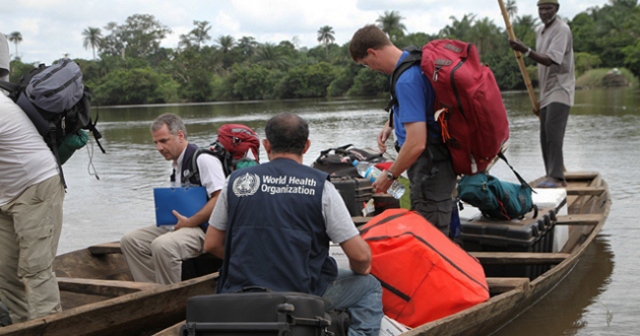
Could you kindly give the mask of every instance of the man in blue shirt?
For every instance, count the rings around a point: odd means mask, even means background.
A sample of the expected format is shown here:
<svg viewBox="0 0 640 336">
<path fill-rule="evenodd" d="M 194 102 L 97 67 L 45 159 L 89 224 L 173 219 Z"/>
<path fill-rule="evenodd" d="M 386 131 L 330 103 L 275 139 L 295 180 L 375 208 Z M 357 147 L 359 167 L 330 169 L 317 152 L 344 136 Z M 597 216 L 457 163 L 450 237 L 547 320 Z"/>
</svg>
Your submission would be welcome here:
<svg viewBox="0 0 640 336">
<path fill-rule="evenodd" d="M 394 130 L 396 139 L 397 159 L 372 185 L 378 190 L 386 191 L 395 179 L 404 171 L 408 170 L 411 193 L 411 207 L 440 229 L 447 236 L 453 207 L 452 194 L 456 184 L 456 175 L 453 170 L 449 150 L 442 141 L 440 128 L 434 116 L 435 93 L 428 79 L 417 64 L 400 74 L 395 86 L 395 101 L 393 105 L 392 124 L 388 121 L 377 137 L 379 147 L 382 152 L 386 151 L 386 142 Z M 366 25 L 354 34 L 349 47 L 350 55 L 355 62 L 385 74 L 392 74 L 409 54 L 393 45 L 385 33 L 374 25 Z"/>
</svg>

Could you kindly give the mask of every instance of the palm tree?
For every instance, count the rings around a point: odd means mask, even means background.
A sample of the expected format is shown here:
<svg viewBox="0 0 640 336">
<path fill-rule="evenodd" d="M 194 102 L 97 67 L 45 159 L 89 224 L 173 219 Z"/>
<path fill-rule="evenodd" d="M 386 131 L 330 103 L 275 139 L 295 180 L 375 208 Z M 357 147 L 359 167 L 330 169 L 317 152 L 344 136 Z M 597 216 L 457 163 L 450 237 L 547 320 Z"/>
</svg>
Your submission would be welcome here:
<svg viewBox="0 0 640 336">
<path fill-rule="evenodd" d="M 517 5 L 515 0 L 507 0 L 505 7 L 508 15 L 510 19 L 513 19 L 517 14 L 518 10 Z"/>
<path fill-rule="evenodd" d="M 400 16 L 400 13 L 396 11 L 385 11 L 384 15 L 379 16 L 379 18 L 375 21 L 378 23 L 378 27 L 386 33 L 392 41 L 397 37 L 403 36 L 406 30 L 406 26 L 400 22 L 404 18 Z"/>
<path fill-rule="evenodd" d="M 187 48 L 194 47 L 198 50 L 200 50 L 201 45 L 205 42 L 211 39 L 211 37 L 208 33 L 211 28 L 208 21 L 200 21 L 194 20 L 193 22 L 196 27 L 187 34 L 181 34 L 180 36 L 179 47 Z"/>
<path fill-rule="evenodd" d="M 450 16 L 450 20 L 452 20 L 452 24 L 446 26 L 439 32 L 439 36 L 442 38 L 458 39 L 464 41 L 469 41 L 471 37 L 472 31 L 472 24 L 475 19 L 476 14 L 465 14 L 461 20 L 459 20 L 454 16 Z"/>
<path fill-rule="evenodd" d="M 276 69 L 283 67 L 287 65 L 287 59 L 280 48 L 276 45 L 272 43 L 265 43 L 258 47 L 254 56 L 255 61 L 259 64 L 266 68 L 271 70 Z"/>
<path fill-rule="evenodd" d="M 202 43 L 210 40 L 211 38 L 208 33 L 211 28 L 208 21 L 200 21 L 194 20 L 193 22 L 196 27 L 190 32 L 197 47 L 199 49 Z"/>
<path fill-rule="evenodd" d="M 9 41 L 13 42 L 15 45 L 15 59 L 19 59 L 18 48 L 18 44 L 23 41 L 21 33 L 17 31 L 13 31 L 9 36 Z"/>
<path fill-rule="evenodd" d="M 328 58 L 329 52 L 329 44 L 334 43 L 335 39 L 334 35 L 335 33 L 332 27 L 327 25 L 325 25 L 318 30 L 318 35 L 317 40 L 325 45 L 326 53 Z"/>
<path fill-rule="evenodd" d="M 503 42 L 496 39 L 501 34 L 500 28 L 493 23 L 493 21 L 486 17 L 481 20 L 476 21 L 471 32 L 469 36 L 471 39 L 470 41 L 476 44 L 478 52 L 481 55 L 489 50 L 494 50 L 498 48 L 498 43 Z"/>
<path fill-rule="evenodd" d="M 257 48 L 258 44 L 255 39 L 254 37 L 248 36 L 242 36 L 244 37 L 240 38 L 237 45 L 243 55 L 249 57 L 253 55 L 254 54 L 254 50 Z"/>
<path fill-rule="evenodd" d="M 90 45 L 93 52 L 93 58 L 95 61 L 96 57 L 95 50 L 97 46 L 99 46 L 102 40 L 102 36 L 100 28 L 89 27 L 84 30 L 82 34 L 84 37 L 83 46 L 86 50 Z"/>
<path fill-rule="evenodd" d="M 225 35 L 221 35 L 216 41 L 220 47 L 223 53 L 226 53 L 236 45 L 235 39 L 231 36 L 229 35 L 223 36 Z"/>
<path fill-rule="evenodd" d="M 518 39 L 527 45 L 535 45 L 535 28 L 538 24 L 538 19 L 531 15 L 524 15 L 516 18 L 513 23 L 512 26 L 515 34 Z"/>
</svg>

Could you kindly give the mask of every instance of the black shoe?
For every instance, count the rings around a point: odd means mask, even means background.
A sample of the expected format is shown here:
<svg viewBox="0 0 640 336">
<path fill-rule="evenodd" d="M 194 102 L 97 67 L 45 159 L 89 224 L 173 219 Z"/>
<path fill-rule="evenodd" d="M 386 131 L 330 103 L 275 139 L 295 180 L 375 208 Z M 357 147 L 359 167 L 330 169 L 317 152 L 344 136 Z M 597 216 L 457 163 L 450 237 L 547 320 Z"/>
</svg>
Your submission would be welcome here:
<svg viewBox="0 0 640 336">
<path fill-rule="evenodd" d="M 4 304 L 0 302 L 0 327 L 2 327 L 7 326 L 12 324 L 12 321 L 7 308 Z"/>
</svg>

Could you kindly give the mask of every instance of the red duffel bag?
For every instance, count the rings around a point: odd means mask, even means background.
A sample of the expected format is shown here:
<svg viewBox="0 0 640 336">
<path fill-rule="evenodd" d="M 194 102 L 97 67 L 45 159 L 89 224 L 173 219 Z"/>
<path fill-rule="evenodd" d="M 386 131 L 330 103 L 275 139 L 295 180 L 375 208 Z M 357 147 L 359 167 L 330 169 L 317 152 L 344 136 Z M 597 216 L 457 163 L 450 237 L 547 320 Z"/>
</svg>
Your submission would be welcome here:
<svg viewBox="0 0 640 336">
<path fill-rule="evenodd" d="M 479 261 L 460 248 L 418 213 L 404 209 L 389 209 L 371 219 L 361 230 L 361 235 L 372 249 L 372 273 L 380 282 L 383 288 L 383 306 L 385 315 L 412 328 L 450 315 L 485 301 L 489 298 L 489 291 L 484 271 Z"/>
</svg>

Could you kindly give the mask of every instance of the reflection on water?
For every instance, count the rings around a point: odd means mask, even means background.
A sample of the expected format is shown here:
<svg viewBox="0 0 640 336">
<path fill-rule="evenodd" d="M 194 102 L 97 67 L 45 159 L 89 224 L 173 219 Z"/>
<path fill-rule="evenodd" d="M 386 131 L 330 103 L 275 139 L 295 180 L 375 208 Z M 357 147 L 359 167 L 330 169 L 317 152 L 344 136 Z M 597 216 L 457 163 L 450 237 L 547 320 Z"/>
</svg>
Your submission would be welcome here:
<svg viewBox="0 0 640 336">
<path fill-rule="evenodd" d="M 112 108 L 100 108 L 99 128 L 104 136 L 105 155 L 96 150 L 91 159 L 101 180 L 88 174 L 89 155 L 84 149 L 74 155 L 64 166 L 69 187 L 64 206 L 64 224 L 58 253 L 67 252 L 107 241 L 118 241 L 123 233 L 154 222 L 152 188 L 167 184 L 170 166 L 156 151 L 149 132 L 149 125 L 157 115 L 166 112 L 176 112 L 186 121 L 190 142 L 203 146 L 212 142 L 219 126 L 225 123 L 243 123 L 255 129 L 262 139 L 266 119 L 277 113 L 286 111 L 299 114 L 309 121 L 312 145 L 304 160 L 305 164 L 311 164 L 323 149 L 351 143 L 359 147 L 376 147 L 376 136 L 387 118 L 384 100 L 341 99 L 332 101 L 310 100 L 267 102 L 226 103 Z M 640 228 L 637 224 L 640 210 L 640 93 L 629 89 L 577 91 L 576 104 L 571 110 L 564 147 L 566 168 L 571 171 L 589 170 L 600 172 L 609 185 L 613 202 L 610 215 L 601 236 L 569 277 L 535 308 L 501 331 L 500 335 L 631 335 L 640 330 L 640 287 L 636 276 L 640 271 Z M 510 162 L 527 181 L 544 175 L 539 142 L 538 120 L 533 116 L 526 91 L 504 93 L 511 129 L 510 145 L 507 154 Z M 505 164 L 499 162 L 491 171 L 503 180 L 516 182 L 516 178 Z M 613 317 L 607 325 L 607 310 Z M 262 151 L 261 160 L 266 161 L 266 155 Z"/>
<path fill-rule="evenodd" d="M 493 335 L 500 336 L 519 335 L 517 336 L 557 335 L 560 330 L 565 335 L 574 335 L 590 323 L 583 318 L 587 307 L 599 303 L 606 311 L 606 306 L 598 301 L 598 295 L 604 291 L 609 283 L 614 266 L 613 255 L 607 237 L 599 236 L 590 247 L 586 250 L 584 255 L 571 273 L 555 288 L 553 292 L 511 323 Z M 606 323 L 607 317 L 606 312 L 600 317 L 602 323 Z"/>
</svg>

